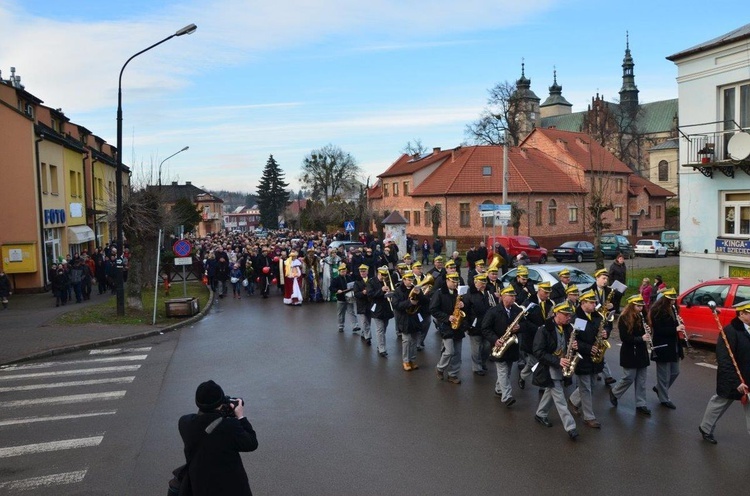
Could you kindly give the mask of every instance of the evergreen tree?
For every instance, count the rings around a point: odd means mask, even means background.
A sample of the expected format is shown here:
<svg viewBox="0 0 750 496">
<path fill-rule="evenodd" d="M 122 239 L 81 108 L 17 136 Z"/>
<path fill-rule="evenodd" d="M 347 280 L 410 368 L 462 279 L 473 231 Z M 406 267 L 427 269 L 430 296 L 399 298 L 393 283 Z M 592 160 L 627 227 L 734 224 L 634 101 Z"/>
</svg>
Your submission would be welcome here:
<svg viewBox="0 0 750 496">
<path fill-rule="evenodd" d="M 271 154 L 265 166 L 263 174 L 258 187 L 258 191 L 257 195 L 261 218 L 261 224 L 266 228 L 273 229 L 278 228 L 278 217 L 286 208 L 288 197 L 288 193 L 285 189 L 288 185 L 284 180 L 284 173 Z"/>
</svg>

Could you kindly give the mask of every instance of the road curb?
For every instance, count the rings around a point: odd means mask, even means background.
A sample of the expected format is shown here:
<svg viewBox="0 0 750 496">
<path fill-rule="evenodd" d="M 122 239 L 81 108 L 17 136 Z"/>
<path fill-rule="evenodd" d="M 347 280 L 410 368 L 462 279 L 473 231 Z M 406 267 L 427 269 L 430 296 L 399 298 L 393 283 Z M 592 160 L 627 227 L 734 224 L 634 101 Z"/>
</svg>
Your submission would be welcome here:
<svg viewBox="0 0 750 496">
<path fill-rule="evenodd" d="M 31 354 L 0 364 L 0 367 L 20 363 L 37 359 L 50 357 L 84 350 L 113 345 L 146 338 L 178 330 L 184 327 L 200 320 L 209 312 L 213 305 L 214 299 L 214 293 L 209 286 L 209 299 L 207 305 L 196 315 L 190 318 L 162 328 L 135 334 L 76 344 L 59 347 Z"/>
</svg>

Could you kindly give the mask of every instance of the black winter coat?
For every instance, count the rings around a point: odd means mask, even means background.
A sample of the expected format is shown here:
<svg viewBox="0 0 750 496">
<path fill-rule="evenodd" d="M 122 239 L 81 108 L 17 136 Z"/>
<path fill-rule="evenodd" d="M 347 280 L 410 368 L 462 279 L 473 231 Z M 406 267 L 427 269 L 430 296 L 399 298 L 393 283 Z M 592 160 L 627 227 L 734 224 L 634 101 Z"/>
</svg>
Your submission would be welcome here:
<svg viewBox="0 0 750 496">
<path fill-rule="evenodd" d="M 370 305 L 369 300 L 367 294 L 362 291 L 366 291 L 367 283 L 363 278 L 359 277 L 355 280 L 354 289 L 354 294 L 356 306 L 356 314 L 363 314 L 370 317 Z"/>
<path fill-rule="evenodd" d="M 557 327 L 553 320 L 549 319 L 536 331 L 533 346 L 533 353 L 539 362 L 533 374 L 532 381 L 533 385 L 539 387 L 553 387 L 554 383 L 550 375 L 550 367 L 554 368 L 561 369 L 560 360 L 566 353 L 566 349 L 569 342 L 571 333 L 573 329 L 572 325 L 568 324 L 563 326 L 564 340 L 565 343 L 562 349 L 562 356 L 554 355 L 557 350 Z M 566 385 L 570 383 L 572 379 L 563 379 Z"/>
<path fill-rule="evenodd" d="M 516 293 L 516 302 L 517 304 L 525 306 L 527 301 L 536 291 L 533 284 L 531 280 L 527 280 L 525 284 L 521 284 L 516 277 L 516 279 L 512 280 L 511 283 Z"/>
<path fill-rule="evenodd" d="M 553 303 L 548 299 L 540 302 L 537 294 L 534 294 L 526 303 L 526 307 L 530 303 L 537 305 L 531 309 L 521 323 L 521 332 L 519 336 L 520 340 L 519 342 L 521 350 L 528 353 L 533 353 L 533 348 L 534 338 L 537 331 L 544 324 L 546 320 L 552 317 L 553 313 Z"/>
<path fill-rule="evenodd" d="M 464 309 L 467 315 L 468 327 L 468 334 L 471 336 L 482 336 L 481 326 L 486 314 L 492 307 L 489 302 L 489 299 L 494 297 L 490 292 L 485 290 L 485 292 L 475 292 L 468 294 L 464 301 L 468 305 Z"/>
<path fill-rule="evenodd" d="M 677 330 L 678 323 L 674 315 L 673 310 L 666 312 L 654 312 L 653 306 L 650 315 L 652 330 L 653 346 L 663 346 L 656 349 L 652 360 L 656 362 L 676 362 L 680 359 L 684 358 L 684 351 L 682 345 L 682 341 L 679 336 Z"/>
<path fill-rule="evenodd" d="M 482 323 L 482 333 L 486 340 L 494 347 L 496 341 L 502 337 L 513 320 L 521 313 L 521 309 L 514 305 L 510 307 L 510 318 L 504 306 L 500 303 L 487 312 Z M 489 359 L 492 361 L 498 361 L 511 363 L 517 361 L 520 355 L 518 343 L 510 346 L 505 353 L 499 360 L 490 355 Z M 523 325 L 520 332 L 523 332 Z"/>
<path fill-rule="evenodd" d="M 462 339 L 464 336 L 464 330 L 467 325 L 467 319 L 464 319 L 460 328 L 456 330 L 452 329 L 449 317 L 453 314 L 458 294 L 457 289 L 452 295 L 446 286 L 435 290 L 431 298 L 429 310 L 436 323 L 437 331 L 443 339 Z"/>
<path fill-rule="evenodd" d="M 730 357 L 723 339 L 720 334 L 717 340 L 716 353 L 718 367 L 717 372 L 717 381 L 716 394 L 724 398 L 739 400 L 742 395 L 737 391 L 740 381 Z M 745 381 L 750 381 L 750 334 L 745 330 L 744 325 L 739 318 L 734 318 L 724 329 L 729 346 L 732 351 L 734 358 Z"/>
<path fill-rule="evenodd" d="M 394 292 L 393 301 L 396 324 L 398 330 L 403 333 L 408 334 L 416 334 L 421 332 L 422 326 L 420 321 L 419 310 L 421 304 L 428 300 L 428 297 L 421 293 L 417 294 L 415 299 L 417 304 L 413 305 L 411 301 L 408 297 L 411 290 L 406 288 L 403 284 L 399 284 Z"/>
<path fill-rule="evenodd" d="M 258 444 L 255 432 L 247 419 L 226 418 L 209 434 L 205 434 L 205 428 L 219 417 L 219 413 L 188 414 L 180 418 L 178 425 L 180 434 L 184 443 L 185 459 L 190 461 L 189 476 L 193 496 L 247 496 L 252 495 L 247 476 L 239 453 L 257 450 Z"/>
<path fill-rule="evenodd" d="M 394 317 L 390 304 L 383 291 L 384 282 L 375 277 L 368 280 L 367 287 L 367 294 L 370 307 L 371 317 L 380 320 L 388 320 Z"/>
<path fill-rule="evenodd" d="M 620 350 L 620 366 L 626 369 L 637 369 L 649 367 L 650 363 L 646 342 L 643 339 L 645 332 L 642 318 L 636 317 L 630 330 L 622 317 L 618 321 L 618 328 L 620 339 L 622 343 Z"/>
<path fill-rule="evenodd" d="M 348 294 L 346 291 L 348 288 L 348 283 L 353 281 L 352 277 L 347 274 L 346 276 L 340 275 L 337 277 L 332 279 L 329 289 L 330 292 L 335 294 L 337 301 L 345 302 Z M 345 291 L 341 293 L 337 293 L 338 290 L 342 290 Z"/>
<path fill-rule="evenodd" d="M 583 319 L 587 321 L 586 327 L 584 331 L 578 331 L 576 335 L 576 341 L 578 345 L 578 352 L 582 357 L 577 366 L 575 371 L 576 375 L 584 375 L 597 374 L 603 370 L 603 362 L 596 364 L 591 361 L 591 350 L 596 340 L 602 318 L 600 314 L 596 312 L 592 312 L 590 321 L 587 317 L 584 311 L 579 307 L 576 311 L 575 318 Z"/>
<path fill-rule="evenodd" d="M 549 299 L 553 301 L 556 304 L 562 303 L 567 299 L 566 288 L 561 281 L 559 281 L 553 285 L 552 285 Z"/>
</svg>

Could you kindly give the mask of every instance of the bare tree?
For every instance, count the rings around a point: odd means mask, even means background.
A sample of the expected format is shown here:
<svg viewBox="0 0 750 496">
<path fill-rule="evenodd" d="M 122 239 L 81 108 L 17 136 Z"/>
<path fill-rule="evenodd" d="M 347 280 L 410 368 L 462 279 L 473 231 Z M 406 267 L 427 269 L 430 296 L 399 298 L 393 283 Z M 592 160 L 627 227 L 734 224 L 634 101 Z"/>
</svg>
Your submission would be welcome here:
<svg viewBox="0 0 750 496">
<path fill-rule="evenodd" d="M 511 145 L 516 146 L 520 141 L 520 129 L 519 118 L 521 110 L 520 101 L 517 95 L 517 89 L 515 84 L 505 80 L 489 90 L 489 95 L 486 108 L 482 112 L 478 120 L 468 125 L 465 130 L 465 134 L 476 144 L 493 145 L 502 145 L 505 141 L 505 130 L 507 130 Z"/>
<path fill-rule="evenodd" d="M 417 156 L 422 156 L 427 152 L 427 148 L 425 147 L 420 139 L 414 139 L 414 144 L 409 140 L 401 151 L 401 152 L 408 155 Z"/>
<path fill-rule="evenodd" d="M 305 186 L 311 189 L 313 198 L 320 199 L 327 205 L 330 197 L 338 195 L 347 186 L 354 182 L 361 171 L 352 156 L 334 145 L 330 144 L 318 150 L 314 150 L 304 158 L 300 180 Z"/>
<path fill-rule="evenodd" d="M 528 212 L 521 208 L 518 202 L 510 202 L 511 208 L 511 217 L 510 224 L 514 230 L 514 235 L 519 235 L 519 231 L 521 223 L 522 217 Z"/>
<path fill-rule="evenodd" d="M 443 219 L 443 215 L 441 205 L 442 204 L 436 203 L 430 207 L 430 214 L 433 234 L 433 238 L 439 238 L 439 231 Z"/>
</svg>

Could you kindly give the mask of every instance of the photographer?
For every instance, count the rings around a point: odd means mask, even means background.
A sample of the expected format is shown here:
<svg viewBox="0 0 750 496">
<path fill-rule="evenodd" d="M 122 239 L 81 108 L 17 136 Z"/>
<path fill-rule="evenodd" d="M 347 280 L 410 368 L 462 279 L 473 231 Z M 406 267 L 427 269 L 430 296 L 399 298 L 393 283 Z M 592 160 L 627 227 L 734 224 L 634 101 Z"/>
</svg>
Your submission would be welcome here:
<svg viewBox="0 0 750 496">
<path fill-rule="evenodd" d="M 196 391 L 195 402 L 199 409 L 198 414 L 189 414 L 180 418 L 178 423 L 179 431 L 184 443 L 184 451 L 188 468 L 186 478 L 193 495 L 198 496 L 204 495 L 219 496 L 223 495 L 244 496 L 252 494 L 239 452 L 253 452 L 258 446 L 256 435 L 251 425 L 244 415 L 244 400 L 227 397 L 220 386 L 211 380 L 199 385 Z"/>
</svg>

